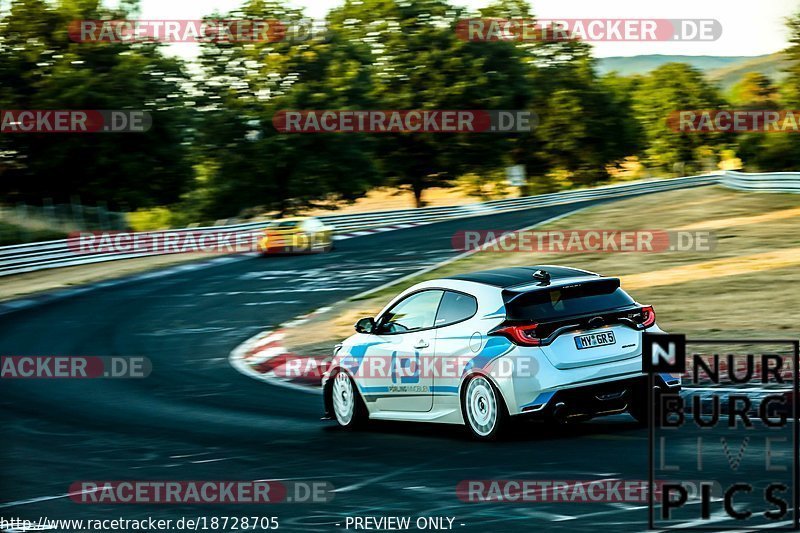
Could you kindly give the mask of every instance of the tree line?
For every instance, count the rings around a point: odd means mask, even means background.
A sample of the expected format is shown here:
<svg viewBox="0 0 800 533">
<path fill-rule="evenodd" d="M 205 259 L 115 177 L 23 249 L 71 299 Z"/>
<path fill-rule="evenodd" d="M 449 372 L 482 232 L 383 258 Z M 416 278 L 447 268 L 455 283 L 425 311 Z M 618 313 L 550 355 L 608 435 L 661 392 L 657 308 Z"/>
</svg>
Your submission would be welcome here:
<svg viewBox="0 0 800 533">
<path fill-rule="evenodd" d="M 524 164 L 527 175 L 523 195 L 598 184 L 625 177 L 683 175 L 717 169 L 722 160 L 737 160 L 747 170 L 795 170 L 800 149 L 791 134 L 697 134 L 676 132 L 667 125 L 666 116 L 678 109 L 798 109 L 800 97 L 800 15 L 791 20 L 790 68 L 780 84 L 760 74 L 749 74 L 727 94 L 690 66 L 673 62 L 641 76 L 600 75 L 590 45 L 578 41 L 472 42 L 457 37 L 457 22 L 472 16 L 514 18 L 534 16 L 525 0 L 498 0 L 476 14 L 442 0 L 346 0 L 328 13 L 324 30 L 304 40 L 244 43 L 202 42 L 198 58 L 187 61 L 167 52 L 161 43 L 78 43 L 68 37 L 71 21 L 137 18 L 139 0 L 121 0 L 113 9 L 96 0 L 13 0 L 6 6 L 0 0 L 0 109 L 143 109 L 151 113 L 154 125 L 147 133 L 74 135 L 34 134 L 0 134 L 0 186 L 4 203 L 52 201 L 98 203 L 123 211 L 167 205 L 178 223 L 233 216 L 254 211 L 295 212 L 309 207 L 353 201 L 377 186 L 409 189 L 421 206 L 426 188 L 451 185 L 467 175 L 478 188 L 505 180 L 505 167 Z M 282 134 L 273 127 L 272 116 L 285 109 L 530 109 L 540 120 L 531 132 L 498 134 L 370 133 Z M 301 21 L 304 13 L 279 1 L 250 0 L 240 9 L 214 18 Z"/>
</svg>

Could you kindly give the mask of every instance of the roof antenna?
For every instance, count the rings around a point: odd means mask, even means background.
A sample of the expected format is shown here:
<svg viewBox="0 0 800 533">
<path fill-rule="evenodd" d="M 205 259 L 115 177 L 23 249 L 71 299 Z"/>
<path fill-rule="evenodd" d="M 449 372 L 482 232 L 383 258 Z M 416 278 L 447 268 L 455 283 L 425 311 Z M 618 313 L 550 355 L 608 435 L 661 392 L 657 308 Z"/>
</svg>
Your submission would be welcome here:
<svg viewBox="0 0 800 533">
<path fill-rule="evenodd" d="M 549 284 L 551 277 L 549 273 L 547 271 L 543 270 L 538 270 L 533 273 L 533 278 L 539 280 L 543 282 L 543 284 Z"/>
</svg>

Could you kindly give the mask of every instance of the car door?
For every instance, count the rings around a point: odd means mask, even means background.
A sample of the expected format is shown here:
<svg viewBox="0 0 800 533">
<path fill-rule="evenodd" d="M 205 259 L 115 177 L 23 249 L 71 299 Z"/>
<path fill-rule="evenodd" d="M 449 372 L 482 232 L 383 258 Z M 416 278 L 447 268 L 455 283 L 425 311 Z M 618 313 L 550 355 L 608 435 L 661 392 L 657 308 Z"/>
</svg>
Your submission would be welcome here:
<svg viewBox="0 0 800 533">
<path fill-rule="evenodd" d="M 444 291 L 436 289 L 413 293 L 394 305 L 378 319 L 376 332 L 380 342 L 370 349 L 368 365 L 369 376 L 362 380 L 364 387 L 362 391 L 370 399 L 376 402 L 376 407 L 383 411 L 428 412 L 433 406 L 433 374 L 427 370 L 434 356 L 436 339 L 434 321 Z"/>
<path fill-rule="evenodd" d="M 306 219 L 305 231 L 308 236 L 309 248 L 314 249 L 321 247 L 320 236 L 322 225 L 317 219 Z"/>
<path fill-rule="evenodd" d="M 436 369 L 433 390 L 436 397 L 440 398 L 457 394 L 463 372 L 478 355 L 485 340 L 480 331 L 480 319 L 474 319 L 478 309 L 478 303 L 475 297 L 466 293 L 447 290 L 444 294 L 435 320 L 436 332 Z"/>
<path fill-rule="evenodd" d="M 306 220 L 303 220 L 299 223 L 293 239 L 293 244 L 295 251 L 307 251 L 312 249 L 313 237 L 313 229 L 310 218 Z"/>
</svg>

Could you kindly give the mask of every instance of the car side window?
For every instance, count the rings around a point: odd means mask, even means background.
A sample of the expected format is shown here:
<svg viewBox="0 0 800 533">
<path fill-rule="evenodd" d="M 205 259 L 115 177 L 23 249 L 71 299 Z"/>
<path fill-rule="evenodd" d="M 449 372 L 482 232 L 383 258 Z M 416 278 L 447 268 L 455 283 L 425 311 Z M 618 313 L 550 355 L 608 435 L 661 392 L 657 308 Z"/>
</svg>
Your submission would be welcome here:
<svg viewBox="0 0 800 533">
<path fill-rule="evenodd" d="M 438 309 L 444 292 L 440 290 L 426 290 L 409 296 L 396 304 L 382 316 L 378 330 L 379 334 L 405 333 L 433 327 Z"/>
<path fill-rule="evenodd" d="M 478 308 L 478 304 L 476 298 L 467 294 L 450 291 L 445 291 L 438 310 L 435 321 L 435 326 L 440 327 L 452 324 L 466 320 L 474 316 Z"/>
</svg>

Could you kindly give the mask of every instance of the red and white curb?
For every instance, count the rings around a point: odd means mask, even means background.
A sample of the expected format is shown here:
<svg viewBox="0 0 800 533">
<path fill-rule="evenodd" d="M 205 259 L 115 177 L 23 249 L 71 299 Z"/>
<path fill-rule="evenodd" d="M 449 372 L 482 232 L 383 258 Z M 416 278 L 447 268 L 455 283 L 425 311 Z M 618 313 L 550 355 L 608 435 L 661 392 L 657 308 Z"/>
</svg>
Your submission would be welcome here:
<svg viewBox="0 0 800 533">
<path fill-rule="evenodd" d="M 316 356 L 304 356 L 292 352 L 282 345 L 286 330 L 300 326 L 316 316 L 330 310 L 331 306 L 326 306 L 282 324 L 274 330 L 266 331 L 252 337 L 233 350 L 229 356 L 229 361 L 232 367 L 246 376 L 275 385 L 317 394 L 321 393 L 321 376 L 324 365 L 332 357 Z M 412 222 L 358 231 L 333 236 L 333 240 L 342 240 L 374 234 L 426 225 L 433 222 Z M 361 294 L 361 296 L 403 281 L 404 277 Z M 411 275 L 420 275 L 418 272 Z"/>
<path fill-rule="evenodd" d="M 360 230 L 348 233 L 341 234 L 337 234 L 332 237 L 333 240 L 344 240 L 357 237 L 397 230 L 410 228 L 429 224 L 434 222 L 414 222 L 408 223 L 398 224 L 369 229 Z"/>
<path fill-rule="evenodd" d="M 286 330 L 300 326 L 315 316 L 330 310 L 330 307 L 322 307 L 311 313 L 280 325 L 276 330 L 263 332 L 247 340 L 230 353 L 229 362 L 236 370 L 245 375 L 271 384 L 312 393 L 320 393 L 321 379 L 325 363 L 331 358 L 326 356 L 304 356 L 291 352 L 282 345 Z"/>
<path fill-rule="evenodd" d="M 302 325 L 314 317 L 330 310 L 332 306 L 326 306 L 283 324 L 274 330 L 263 332 L 247 340 L 230 353 L 229 362 L 239 372 L 250 377 L 276 385 L 307 392 L 320 393 L 321 366 L 331 358 L 325 357 L 309 357 L 305 358 L 286 349 L 282 342 L 285 336 L 285 330 Z M 478 248 L 461 253 L 446 260 L 388 282 L 349 298 L 345 301 L 361 298 L 398 284 L 479 252 Z M 519 231 L 523 231 L 556 221 L 584 210 L 584 207 L 541 221 Z M 372 230 L 374 233 L 391 230 L 387 229 Z M 428 224 L 426 223 L 413 223 L 405 226 Z"/>
</svg>

